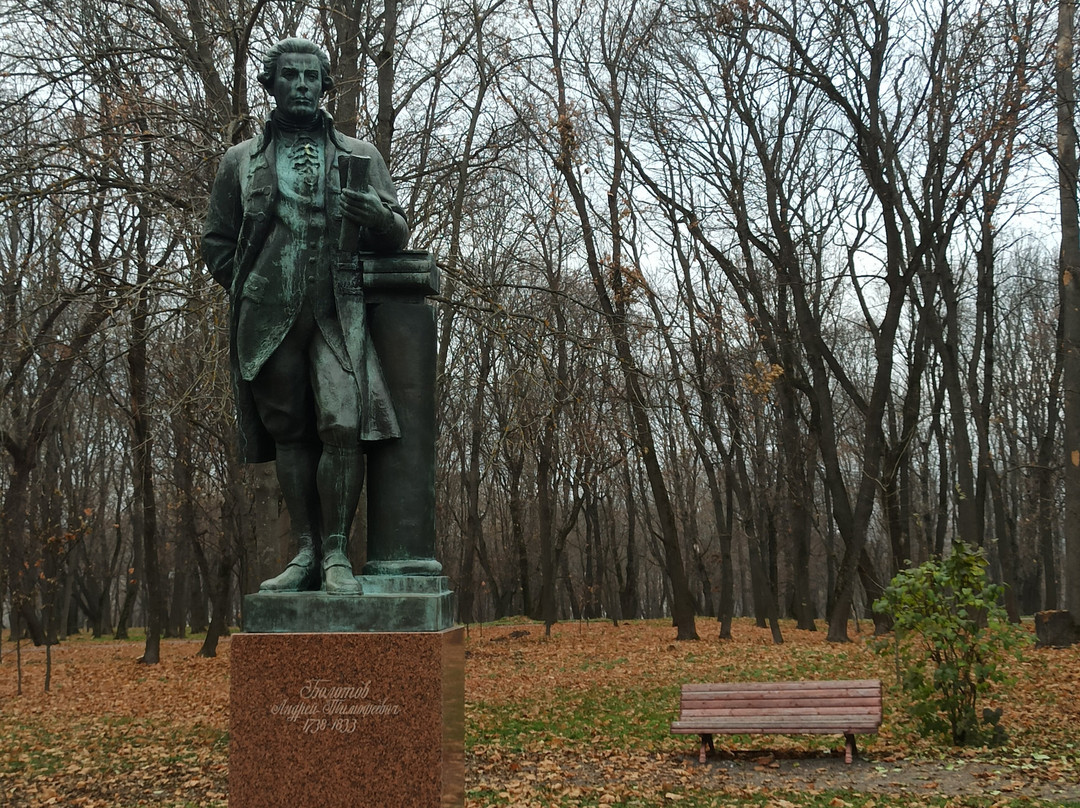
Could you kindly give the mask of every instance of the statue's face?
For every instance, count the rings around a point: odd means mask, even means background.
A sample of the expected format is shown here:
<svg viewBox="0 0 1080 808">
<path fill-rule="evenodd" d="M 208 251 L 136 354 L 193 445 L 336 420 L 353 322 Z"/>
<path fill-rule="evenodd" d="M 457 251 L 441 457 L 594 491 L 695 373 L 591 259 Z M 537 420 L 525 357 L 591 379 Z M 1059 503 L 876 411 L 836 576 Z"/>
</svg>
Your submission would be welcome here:
<svg viewBox="0 0 1080 808">
<path fill-rule="evenodd" d="M 322 79 L 319 58 L 313 54 L 293 53 L 284 53 L 278 58 L 272 92 L 278 109 L 289 117 L 297 119 L 310 119 L 316 115 L 322 93 Z"/>
</svg>

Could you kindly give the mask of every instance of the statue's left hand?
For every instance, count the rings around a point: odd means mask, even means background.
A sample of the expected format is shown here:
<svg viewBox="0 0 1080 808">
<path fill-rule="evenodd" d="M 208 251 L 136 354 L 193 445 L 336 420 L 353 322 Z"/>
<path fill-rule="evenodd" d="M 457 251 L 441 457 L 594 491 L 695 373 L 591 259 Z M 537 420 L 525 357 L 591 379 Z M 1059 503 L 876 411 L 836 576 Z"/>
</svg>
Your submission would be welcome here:
<svg viewBox="0 0 1080 808">
<path fill-rule="evenodd" d="M 345 216 L 359 225 L 378 232 L 386 232 L 394 225 L 394 214 L 375 191 L 369 188 L 365 191 L 359 192 L 343 187 L 341 201 L 342 211 Z"/>
</svg>

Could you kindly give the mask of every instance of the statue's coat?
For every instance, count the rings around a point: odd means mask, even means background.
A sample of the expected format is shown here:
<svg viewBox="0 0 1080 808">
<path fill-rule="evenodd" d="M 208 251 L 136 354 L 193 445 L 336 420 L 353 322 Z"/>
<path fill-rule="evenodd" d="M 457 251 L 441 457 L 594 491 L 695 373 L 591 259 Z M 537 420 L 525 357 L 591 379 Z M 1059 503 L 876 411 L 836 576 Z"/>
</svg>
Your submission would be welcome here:
<svg viewBox="0 0 1080 808">
<path fill-rule="evenodd" d="M 258 416 L 249 383 L 287 334 L 303 303 L 304 290 L 280 282 L 282 257 L 277 250 L 267 247 L 276 224 L 279 192 L 273 124 L 268 124 L 262 133 L 229 149 L 221 161 L 211 194 L 202 243 L 203 257 L 213 278 L 228 291 L 230 298 L 230 364 L 237 408 L 240 459 L 245 462 L 265 462 L 275 459 L 274 443 Z M 370 158 L 369 183 L 395 216 L 395 226 L 383 234 L 361 228 L 358 250 L 387 253 L 400 250 L 408 240 L 408 229 L 386 165 L 373 145 L 344 135 L 334 129 L 328 116 L 323 113 L 325 137 L 325 228 L 312 296 L 316 322 L 339 362 L 355 376 L 361 404 L 361 442 L 400 437 L 400 429 L 365 322 L 362 284 L 357 272 L 357 257 L 338 250 L 342 222 L 340 177 L 337 168 L 337 153 L 345 152 Z"/>
</svg>

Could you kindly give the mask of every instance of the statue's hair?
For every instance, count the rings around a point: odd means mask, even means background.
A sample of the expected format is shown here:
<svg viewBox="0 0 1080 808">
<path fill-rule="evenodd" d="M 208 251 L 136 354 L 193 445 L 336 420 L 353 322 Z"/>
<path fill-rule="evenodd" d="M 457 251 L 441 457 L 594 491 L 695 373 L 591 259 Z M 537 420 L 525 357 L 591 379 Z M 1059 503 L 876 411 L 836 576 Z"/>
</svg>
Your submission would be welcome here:
<svg viewBox="0 0 1080 808">
<path fill-rule="evenodd" d="M 322 92 L 324 94 L 330 91 L 334 86 L 328 55 L 323 49 L 309 40 L 296 37 L 291 37 L 278 42 L 272 46 L 264 55 L 262 61 L 262 69 L 257 76 L 257 80 L 268 92 L 272 92 L 275 79 L 278 58 L 283 54 L 288 53 L 311 54 L 317 56 L 319 61 L 321 70 Z"/>
</svg>

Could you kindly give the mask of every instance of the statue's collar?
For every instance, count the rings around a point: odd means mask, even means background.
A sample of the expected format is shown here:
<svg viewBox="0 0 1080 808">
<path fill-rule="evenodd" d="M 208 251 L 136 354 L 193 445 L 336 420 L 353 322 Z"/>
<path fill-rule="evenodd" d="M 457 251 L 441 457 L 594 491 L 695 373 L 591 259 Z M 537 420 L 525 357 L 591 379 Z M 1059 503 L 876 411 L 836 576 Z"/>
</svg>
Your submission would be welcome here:
<svg viewBox="0 0 1080 808">
<path fill-rule="evenodd" d="M 342 147 L 341 134 L 334 128 L 332 117 L 324 110 L 320 110 L 309 126 L 299 126 L 294 123 L 280 119 L 278 115 L 272 114 L 265 124 L 256 147 L 256 154 L 264 151 L 279 133 L 303 131 L 326 133 L 335 146 Z"/>
<path fill-rule="evenodd" d="M 278 109 L 274 109 L 267 124 L 280 132 L 317 132 L 323 130 L 326 125 L 326 120 L 320 110 L 308 120 L 296 120 L 285 115 Z"/>
</svg>

